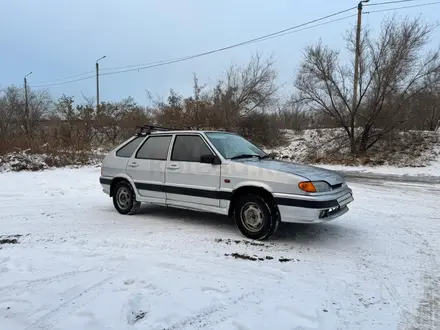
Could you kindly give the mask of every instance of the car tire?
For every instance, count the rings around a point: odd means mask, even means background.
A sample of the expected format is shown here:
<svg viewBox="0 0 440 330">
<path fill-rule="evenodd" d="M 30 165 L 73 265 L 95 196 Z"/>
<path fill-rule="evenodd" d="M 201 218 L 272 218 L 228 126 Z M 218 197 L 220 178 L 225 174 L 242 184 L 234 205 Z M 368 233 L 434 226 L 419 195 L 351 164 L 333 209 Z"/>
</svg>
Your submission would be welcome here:
<svg viewBox="0 0 440 330">
<path fill-rule="evenodd" d="M 114 206 L 119 213 L 125 215 L 131 215 L 136 214 L 142 204 L 136 200 L 136 196 L 134 191 L 130 183 L 126 181 L 122 181 L 118 182 L 114 188 L 113 198 L 113 202 Z"/>
<path fill-rule="evenodd" d="M 280 220 L 279 214 L 274 203 L 266 198 L 255 194 L 247 194 L 240 197 L 236 204 L 234 211 L 234 219 L 237 226 L 241 233 L 248 238 L 256 240 L 264 240 L 269 238 L 278 228 Z"/>
</svg>

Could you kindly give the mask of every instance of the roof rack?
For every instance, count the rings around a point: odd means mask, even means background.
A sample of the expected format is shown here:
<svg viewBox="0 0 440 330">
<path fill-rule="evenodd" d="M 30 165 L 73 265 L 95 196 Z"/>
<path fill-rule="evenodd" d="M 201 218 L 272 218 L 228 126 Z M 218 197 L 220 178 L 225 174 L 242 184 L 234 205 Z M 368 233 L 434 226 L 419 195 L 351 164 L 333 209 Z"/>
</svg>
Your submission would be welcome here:
<svg viewBox="0 0 440 330">
<path fill-rule="evenodd" d="M 177 130 L 181 130 L 183 129 L 170 128 L 158 126 L 150 125 L 144 125 L 142 126 L 136 126 L 136 127 L 138 130 L 137 135 L 139 136 L 143 136 L 151 134 L 151 132 L 156 131 L 164 131 Z"/>
<path fill-rule="evenodd" d="M 148 135 L 153 131 L 159 131 L 170 130 L 174 130 L 171 128 L 167 128 L 158 126 L 150 125 L 144 125 L 142 126 L 136 126 L 136 127 L 138 130 L 137 135 L 139 136 Z"/>
</svg>

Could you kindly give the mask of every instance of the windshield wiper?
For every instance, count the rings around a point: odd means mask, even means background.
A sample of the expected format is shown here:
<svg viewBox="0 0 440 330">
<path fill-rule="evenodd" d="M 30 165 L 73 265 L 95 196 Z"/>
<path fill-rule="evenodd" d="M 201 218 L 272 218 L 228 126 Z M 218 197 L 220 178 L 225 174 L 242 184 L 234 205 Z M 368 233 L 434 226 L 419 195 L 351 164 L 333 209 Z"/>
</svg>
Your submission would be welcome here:
<svg viewBox="0 0 440 330">
<path fill-rule="evenodd" d="M 271 158 L 269 159 L 274 159 L 274 156 L 271 154 L 265 154 L 265 155 L 258 157 L 261 159 L 266 159 Z"/>
<path fill-rule="evenodd" d="M 260 158 L 260 156 L 256 154 L 242 154 L 235 156 L 230 159 L 233 160 L 240 159 L 251 158 L 256 157 Z"/>
</svg>

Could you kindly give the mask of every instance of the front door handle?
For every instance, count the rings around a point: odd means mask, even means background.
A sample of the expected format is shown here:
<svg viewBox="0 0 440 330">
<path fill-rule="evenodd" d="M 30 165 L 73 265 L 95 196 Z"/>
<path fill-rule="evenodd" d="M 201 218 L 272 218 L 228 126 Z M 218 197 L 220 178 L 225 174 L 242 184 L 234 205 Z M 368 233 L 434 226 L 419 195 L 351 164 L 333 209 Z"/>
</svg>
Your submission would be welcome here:
<svg viewBox="0 0 440 330">
<path fill-rule="evenodd" d="M 129 166 L 132 167 L 137 167 L 140 166 L 136 163 L 130 163 Z"/>
<path fill-rule="evenodd" d="M 175 170 L 179 169 L 179 166 L 176 164 L 170 164 L 167 168 L 171 170 Z"/>
</svg>

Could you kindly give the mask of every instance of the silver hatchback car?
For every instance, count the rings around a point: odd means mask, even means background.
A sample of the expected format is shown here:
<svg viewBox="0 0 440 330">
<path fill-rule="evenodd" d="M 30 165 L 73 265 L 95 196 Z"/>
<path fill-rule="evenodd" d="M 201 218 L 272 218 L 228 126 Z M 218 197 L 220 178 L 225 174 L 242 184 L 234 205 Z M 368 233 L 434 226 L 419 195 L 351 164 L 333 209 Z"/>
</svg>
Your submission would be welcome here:
<svg viewBox="0 0 440 330">
<path fill-rule="evenodd" d="M 120 214 L 135 214 L 142 202 L 172 207 L 222 214 L 232 217 L 242 234 L 249 238 L 261 240 L 270 237 L 277 229 L 281 221 L 291 223 L 320 223 L 332 220 L 348 212 L 347 205 L 353 201 L 352 192 L 341 175 L 334 172 L 311 166 L 273 160 L 268 154 L 238 134 L 219 131 L 171 130 L 152 126 L 142 126 L 137 134 L 110 152 L 103 160 L 100 181 L 104 192 L 113 198 L 114 206 Z"/>
</svg>

